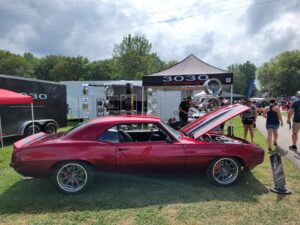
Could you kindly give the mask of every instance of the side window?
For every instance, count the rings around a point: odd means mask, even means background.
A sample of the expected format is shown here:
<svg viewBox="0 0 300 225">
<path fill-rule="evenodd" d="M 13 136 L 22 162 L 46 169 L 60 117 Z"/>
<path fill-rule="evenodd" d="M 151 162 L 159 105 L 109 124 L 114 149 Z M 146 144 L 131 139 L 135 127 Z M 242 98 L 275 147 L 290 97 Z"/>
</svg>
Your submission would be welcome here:
<svg viewBox="0 0 300 225">
<path fill-rule="evenodd" d="M 119 136 L 118 131 L 116 126 L 115 126 L 102 133 L 97 139 L 98 141 L 102 141 L 114 143 L 118 143 L 120 142 L 119 140 Z"/>
<path fill-rule="evenodd" d="M 120 142 L 142 142 L 161 141 L 165 141 L 167 136 L 165 132 L 158 125 L 154 123 L 132 123 L 128 124 L 119 124 L 117 128 L 119 132 Z"/>
</svg>

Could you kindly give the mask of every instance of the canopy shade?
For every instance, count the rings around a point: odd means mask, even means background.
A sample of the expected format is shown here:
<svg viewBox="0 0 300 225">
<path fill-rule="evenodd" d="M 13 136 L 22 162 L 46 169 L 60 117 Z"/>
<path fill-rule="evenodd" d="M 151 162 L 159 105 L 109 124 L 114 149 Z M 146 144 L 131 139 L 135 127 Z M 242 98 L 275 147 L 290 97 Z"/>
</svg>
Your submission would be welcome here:
<svg viewBox="0 0 300 225">
<path fill-rule="evenodd" d="M 219 79 L 222 84 L 233 84 L 233 73 L 217 68 L 202 61 L 193 55 L 192 54 L 185 58 L 184 60 L 169 68 L 160 72 L 148 75 L 143 75 L 143 86 L 168 86 L 166 87 L 175 86 L 194 86 L 203 85 L 205 81 L 214 78 Z"/>
<path fill-rule="evenodd" d="M 0 89 L 0 104 L 31 104 L 32 102 L 32 97 L 30 96 L 26 96 L 18 93 L 3 89 Z"/>
</svg>

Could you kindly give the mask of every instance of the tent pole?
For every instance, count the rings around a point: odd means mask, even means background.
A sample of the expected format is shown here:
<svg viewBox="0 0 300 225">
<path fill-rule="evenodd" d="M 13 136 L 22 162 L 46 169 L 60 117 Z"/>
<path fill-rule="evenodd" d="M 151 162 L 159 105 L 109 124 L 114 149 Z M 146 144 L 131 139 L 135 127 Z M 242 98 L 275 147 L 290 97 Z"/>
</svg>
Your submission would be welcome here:
<svg viewBox="0 0 300 225">
<path fill-rule="evenodd" d="M 230 104 L 233 104 L 233 85 L 231 85 L 230 88 Z"/>
<path fill-rule="evenodd" d="M 0 117 L 0 132 L 1 138 L 0 136 L 1 140 L 1 147 L 3 150 L 3 136 L 2 129 L 1 118 L 1 114 Z"/>
<path fill-rule="evenodd" d="M 33 135 L 35 132 L 34 119 L 34 114 L 33 107 L 33 103 L 31 103 L 31 114 L 32 118 L 33 130 Z"/>
<path fill-rule="evenodd" d="M 233 102 L 233 86 L 231 83 L 230 90 L 230 103 L 232 106 Z M 233 123 L 231 118 L 230 123 L 230 132 L 231 136 L 235 136 L 233 134 Z"/>
<path fill-rule="evenodd" d="M 142 115 L 144 115 L 144 86 L 142 86 Z"/>
</svg>

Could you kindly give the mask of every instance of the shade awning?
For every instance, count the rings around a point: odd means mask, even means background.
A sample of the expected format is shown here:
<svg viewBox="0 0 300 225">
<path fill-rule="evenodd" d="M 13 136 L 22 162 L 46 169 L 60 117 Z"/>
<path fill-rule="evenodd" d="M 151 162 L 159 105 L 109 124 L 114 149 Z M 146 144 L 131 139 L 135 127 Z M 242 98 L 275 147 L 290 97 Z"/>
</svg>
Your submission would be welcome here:
<svg viewBox="0 0 300 225">
<path fill-rule="evenodd" d="M 143 76 L 143 86 L 163 86 L 167 87 L 174 86 L 200 86 L 204 84 L 206 80 L 214 78 L 219 80 L 223 84 L 233 84 L 233 73 L 218 68 L 208 64 L 202 61 L 193 55 L 192 54 L 180 62 L 173 66 L 165 70 L 161 71 L 157 73 L 146 75 Z"/>
<path fill-rule="evenodd" d="M 31 104 L 33 101 L 31 96 L 28 96 L 11 91 L 4 89 L 0 89 L 0 104 Z"/>
</svg>

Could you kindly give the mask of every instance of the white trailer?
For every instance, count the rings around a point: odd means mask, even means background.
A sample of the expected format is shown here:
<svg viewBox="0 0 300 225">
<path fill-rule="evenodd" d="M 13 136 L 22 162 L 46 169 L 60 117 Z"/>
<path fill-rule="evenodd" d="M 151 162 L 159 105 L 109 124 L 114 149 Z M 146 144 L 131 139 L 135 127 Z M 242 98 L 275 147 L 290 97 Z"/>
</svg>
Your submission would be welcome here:
<svg viewBox="0 0 300 225">
<path fill-rule="evenodd" d="M 120 104 L 117 106 L 110 105 L 111 108 L 104 107 L 104 102 L 107 101 L 107 98 L 111 99 L 111 100 L 120 102 L 125 93 L 125 87 L 126 83 L 131 83 L 133 86 L 133 93 L 136 97 L 137 102 L 141 102 L 141 98 L 142 94 L 138 92 L 142 89 L 142 81 L 131 81 L 121 80 L 119 81 L 61 81 L 61 83 L 66 85 L 67 91 L 68 117 L 68 119 L 81 119 L 86 117 L 85 112 L 84 105 L 88 105 L 89 119 L 95 118 L 103 115 L 107 113 L 107 111 L 113 110 L 117 111 L 121 108 Z M 115 87 L 114 94 L 108 97 L 105 93 L 106 87 Z M 88 84 L 88 94 L 84 96 L 83 89 L 83 85 L 85 85 Z M 121 89 L 118 87 L 122 87 Z"/>
</svg>

